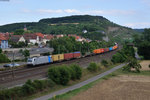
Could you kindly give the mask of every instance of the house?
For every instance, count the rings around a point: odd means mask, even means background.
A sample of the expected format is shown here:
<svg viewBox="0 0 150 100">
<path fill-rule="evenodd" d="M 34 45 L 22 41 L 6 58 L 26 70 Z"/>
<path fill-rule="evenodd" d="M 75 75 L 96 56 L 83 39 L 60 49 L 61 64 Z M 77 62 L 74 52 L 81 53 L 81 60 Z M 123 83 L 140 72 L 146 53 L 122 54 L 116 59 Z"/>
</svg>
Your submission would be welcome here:
<svg viewBox="0 0 150 100">
<path fill-rule="evenodd" d="M 10 39 L 12 41 L 17 43 L 20 42 L 25 42 L 26 41 L 24 37 L 21 35 L 12 35 Z"/>
<path fill-rule="evenodd" d="M 44 37 L 42 41 L 42 42 L 46 44 L 47 41 L 49 41 L 55 37 L 52 35 L 44 35 Z"/>
<path fill-rule="evenodd" d="M 2 35 L 0 35 L 0 48 L 4 49 L 8 48 L 8 40 Z"/>
<path fill-rule="evenodd" d="M 22 36 L 26 39 L 24 40 L 27 40 L 29 44 L 35 44 L 36 43 L 41 44 L 44 37 L 45 36 L 41 33 L 27 33 Z"/>
</svg>

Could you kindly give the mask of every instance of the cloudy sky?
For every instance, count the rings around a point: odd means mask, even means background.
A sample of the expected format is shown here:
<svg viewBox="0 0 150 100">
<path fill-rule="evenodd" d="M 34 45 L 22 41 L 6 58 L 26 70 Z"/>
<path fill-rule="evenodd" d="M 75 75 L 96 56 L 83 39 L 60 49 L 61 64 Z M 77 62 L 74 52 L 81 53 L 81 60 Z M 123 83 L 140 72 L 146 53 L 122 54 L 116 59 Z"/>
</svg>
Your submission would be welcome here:
<svg viewBox="0 0 150 100">
<path fill-rule="evenodd" d="M 43 18 L 48 18 L 65 16 L 74 15 L 85 15 L 83 14 L 96 15 L 103 16 L 113 22 L 121 25 L 130 27 L 135 28 L 150 28 L 150 0 L 7 0 L 0 0 L 0 25 L 19 22 L 33 22 L 38 21 Z"/>
</svg>

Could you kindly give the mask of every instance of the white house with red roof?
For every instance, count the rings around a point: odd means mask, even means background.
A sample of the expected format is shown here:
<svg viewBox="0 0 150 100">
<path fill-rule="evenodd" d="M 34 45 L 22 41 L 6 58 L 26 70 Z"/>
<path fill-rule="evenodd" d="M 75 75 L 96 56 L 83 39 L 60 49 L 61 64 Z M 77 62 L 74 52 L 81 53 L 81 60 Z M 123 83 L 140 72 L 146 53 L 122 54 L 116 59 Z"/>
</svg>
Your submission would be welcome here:
<svg viewBox="0 0 150 100">
<path fill-rule="evenodd" d="M 4 49 L 8 48 L 8 39 L 2 34 L 0 34 L 0 48 Z"/>
</svg>

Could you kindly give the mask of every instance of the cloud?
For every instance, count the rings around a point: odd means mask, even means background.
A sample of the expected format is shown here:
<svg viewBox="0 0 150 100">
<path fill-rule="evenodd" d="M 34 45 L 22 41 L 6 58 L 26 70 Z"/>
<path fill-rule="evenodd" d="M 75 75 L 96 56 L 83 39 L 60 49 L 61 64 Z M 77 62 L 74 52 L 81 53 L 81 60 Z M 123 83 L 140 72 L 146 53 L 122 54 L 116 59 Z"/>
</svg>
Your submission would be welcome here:
<svg viewBox="0 0 150 100">
<path fill-rule="evenodd" d="M 87 11 L 87 13 L 92 14 L 96 14 L 109 15 L 132 15 L 136 14 L 136 12 L 131 10 L 93 10 L 91 11 Z"/>
<path fill-rule="evenodd" d="M 63 10 L 56 10 L 46 9 L 48 10 L 44 9 L 39 9 L 41 10 L 37 10 L 37 12 L 42 13 L 63 13 Z"/>
<path fill-rule="evenodd" d="M 128 23 L 124 25 L 130 27 L 135 28 L 150 28 L 150 22 L 143 22 L 139 23 Z"/>
<path fill-rule="evenodd" d="M 64 11 L 64 12 L 69 13 L 78 13 L 76 14 L 82 13 L 78 10 L 74 9 L 67 9 L 65 10 Z"/>
</svg>

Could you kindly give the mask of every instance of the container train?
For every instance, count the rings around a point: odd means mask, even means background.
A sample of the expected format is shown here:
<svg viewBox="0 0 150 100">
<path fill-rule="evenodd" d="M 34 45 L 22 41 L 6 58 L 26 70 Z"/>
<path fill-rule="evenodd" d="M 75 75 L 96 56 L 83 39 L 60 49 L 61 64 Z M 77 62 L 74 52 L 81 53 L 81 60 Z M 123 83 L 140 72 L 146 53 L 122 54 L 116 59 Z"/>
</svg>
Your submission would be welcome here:
<svg viewBox="0 0 150 100">
<path fill-rule="evenodd" d="M 57 54 L 48 56 L 44 56 L 29 58 L 27 61 L 27 65 L 30 66 L 34 66 L 43 64 L 47 64 L 55 62 L 57 62 L 61 61 L 74 59 L 79 58 L 81 57 L 81 52 L 77 51 L 79 52 L 68 53 L 62 54 Z M 118 44 L 116 42 L 115 45 L 111 47 L 107 48 L 102 48 L 93 50 L 93 53 L 89 55 L 91 55 L 99 54 L 115 50 L 118 48 Z M 82 57 L 86 57 L 87 56 L 82 56 Z"/>
</svg>

